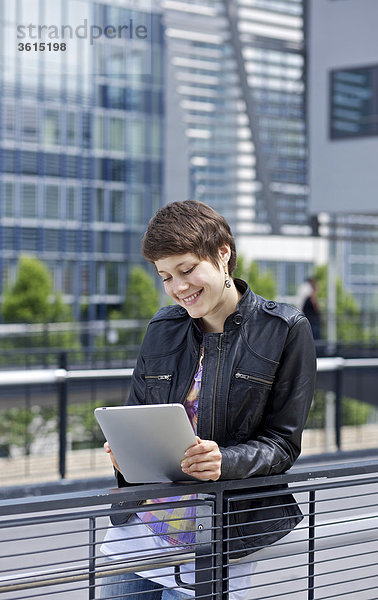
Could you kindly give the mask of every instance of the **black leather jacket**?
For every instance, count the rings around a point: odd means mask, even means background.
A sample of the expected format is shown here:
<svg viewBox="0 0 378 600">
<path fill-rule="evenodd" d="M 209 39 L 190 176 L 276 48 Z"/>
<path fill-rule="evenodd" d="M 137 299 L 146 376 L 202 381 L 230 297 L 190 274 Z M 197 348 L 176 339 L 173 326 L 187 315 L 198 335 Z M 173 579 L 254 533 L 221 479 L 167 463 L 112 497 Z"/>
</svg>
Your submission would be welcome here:
<svg viewBox="0 0 378 600">
<path fill-rule="evenodd" d="M 132 380 L 130 396 L 126 404 L 184 402 L 192 383 L 199 361 L 200 343 L 204 340 L 204 353 L 202 379 L 198 408 L 198 437 L 217 441 L 222 454 L 221 479 L 242 479 L 257 475 L 269 475 L 282 473 L 291 467 L 300 453 L 302 433 L 313 396 L 316 367 L 314 344 L 309 323 L 302 313 L 290 305 L 268 301 L 252 292 L 245 282 L 236 279 L 235 284 L 243 294 L 235 312 L 226 319 L 223 333 L 202 333 L 197 322 L 190 317 L 185 309 L 177 305 L 163 308 L 152 318 L 143 341 Z M 231 543 L 232 557 L 236 558 L 275 541 L 290 531 L 301 519 L 300 511 L 291 495 L 280 493 L 279 497 L 255 501 L 239 501 L 235 510 L 249 510 L 236 515 L 230 537 L 242 537 Z M 119 486 L 127 485 L 122 476 L 118 476 Z M 120 524 L 125 520 L 114 519 L 113 524 Z"/>
</svg>

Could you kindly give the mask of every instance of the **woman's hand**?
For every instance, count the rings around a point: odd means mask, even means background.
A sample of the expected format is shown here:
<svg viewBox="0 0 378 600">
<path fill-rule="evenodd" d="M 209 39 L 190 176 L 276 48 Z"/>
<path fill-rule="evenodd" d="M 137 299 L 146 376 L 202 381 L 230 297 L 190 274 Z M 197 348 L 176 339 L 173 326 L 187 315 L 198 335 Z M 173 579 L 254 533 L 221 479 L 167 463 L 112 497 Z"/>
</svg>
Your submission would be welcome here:
<svg viewBox="0 0 378 600">
<path fill-rule="evenodd" d="M 216 442 L 209 440 L 201 440 L 198 436 L 197 439 L 198 443 L 190 447 L 185 454 L 185 458 L 182 462 L 181 465 L 183 472 L 199 479 L 216 481 L 220 478 L 221 472 L 222 455 Z"/>
<path fill-rule="evenodd" d="M 109 454 L 109 456 L 114 467 L 120 472 L 121 472 L 117 462 L 112 452 L 108 442 L 106 441 L 104 444 L 104 449 L 107 454 Z"/>
</svg>

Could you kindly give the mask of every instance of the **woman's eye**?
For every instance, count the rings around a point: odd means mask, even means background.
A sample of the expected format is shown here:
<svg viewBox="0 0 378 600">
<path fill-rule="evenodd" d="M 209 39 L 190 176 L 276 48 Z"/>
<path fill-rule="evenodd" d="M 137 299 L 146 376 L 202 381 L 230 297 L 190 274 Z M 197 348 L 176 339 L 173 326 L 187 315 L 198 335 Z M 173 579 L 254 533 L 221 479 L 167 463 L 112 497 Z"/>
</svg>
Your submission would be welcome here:
<svg viewBox="0 0 378 600">
<path fill-rule="evenodd" d="M 195 266 L 191 267 L 189 270 L 185 271 L 184 270 L 184 275 L 188 275 L 189 274 L 194 270 Z"/>
<path fill-rule="evenodd" d="M 165 282 L 169 281 L 171 278 L 172 277 L 165 277 L 167 278 L 163 278 L 162 281 Z"/>
</svg>

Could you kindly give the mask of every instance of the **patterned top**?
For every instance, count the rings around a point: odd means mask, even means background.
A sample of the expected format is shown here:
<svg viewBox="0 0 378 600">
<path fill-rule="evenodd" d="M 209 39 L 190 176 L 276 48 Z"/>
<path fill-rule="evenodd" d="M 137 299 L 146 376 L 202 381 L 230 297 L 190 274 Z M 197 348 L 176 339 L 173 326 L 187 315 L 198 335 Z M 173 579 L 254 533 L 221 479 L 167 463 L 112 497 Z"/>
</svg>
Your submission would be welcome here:
<svg viewBox="0 0 378 600">
<path fill-rule="evenodd" d="M 173 545 L 191 545 L 195 543 L 195 532 L 196 506 L 181 507 L 177 505 L 168 509 L 162 509 L 137 513 L 138 516 L 147 526 L 152 532 L 160 536 Z M 187 413 L 195 433 L 197 433 L 198 403 L 202 377 L 202 366 L 204 351 L 204 347 L 201 346 L 200 358 L 198 368 L 192 385 L 184 404 Z M 182 496 L 147 500 L 144 504 L 165 503 L 163 502 L 190 500 L 196 499 L 196 494 Z"/>
</svg>

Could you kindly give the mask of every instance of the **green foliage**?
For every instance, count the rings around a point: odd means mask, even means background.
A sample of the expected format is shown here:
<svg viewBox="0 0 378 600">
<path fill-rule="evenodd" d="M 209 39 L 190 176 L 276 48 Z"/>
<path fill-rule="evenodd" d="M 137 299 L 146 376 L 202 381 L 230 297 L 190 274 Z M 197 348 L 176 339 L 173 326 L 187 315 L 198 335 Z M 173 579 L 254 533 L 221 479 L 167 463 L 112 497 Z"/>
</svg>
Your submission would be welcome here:
<svg viewBox="0 0 378 600">
<path fill-rule="evenodd" d="M 144 268 L 136 265 L 131 271 L 128 283 L 126 296 L 123 308 L 123 317 L 131 319 L 151 319 L 159 307 L 159 295 L 153 279 Z"/>
<path fill-rule="evenodd" d="M 359 305 L 352 295 L 345 291 L 339 277 L 336 282 L 336 325 L 337 339 L 345 342 L 364 341 L 365 335 L 362 327 L 360 323 L 360 317 L 361 311 Z M 316 268 L 314 276 L 318 287 L 318 299 L 322 313 L 325 314 L 327 310 L 328 274 L 328 269 L 327 265 L 321 265 Z"/>
<path fill-rule="evenodd" d="M 131 270 L 128 282 L 125 300 L 121 311 L 117 310 L 112 310 L 109 315 L 109 319 L 112 320 L 112 329 L 116 329 L 118 336 L 117 345 L 135 346 L 139 346 L 145 334 L 145 325 L 132 329 L 124 330 L 117 327 L 116 321 L 122 319 L 134 319 L 147 323 L 157 311 L 159 307 L 159 294 L 153 278 L 149 274 L 143 267 L 137 266 Z M 107 344 L 107 341 L 96 340 L 96 345 Z"/>
<path fill-rule="evenodd" d="M 5 323 L 47 323 L 68 320 L 72 319 L 70 308 L 64 304 L 61 295 L 54 293 L 53 286 L 52 277 L 48 269 L 39 259 L 29 256 L 22 256 L 19 260 L 17 277 L 15 282 L 9 289 L 5 291 L 2 309 L 3 318 Z"/>
<path fill-rule="evenodd" d="M 349 397 L 343 397 L 341 406 L 342 416 L 342 426 L 360 426 L 368 423 L 373 411 L 372 407 L 368 404 Z M 316 390 L 308 419 L 306 425 L 306 429 L 322 429 L 326 426 L 325 419 L 326 395 L 325 390 Z"/>
<path fill-rule="evenodd" d="M 29 453 L 32 444 L 37 437 L 43 438 L 47 435 L 57 431 L 57 421 L 56 408 L 49 406 L 34 406 L 30 408 L 21 408 L 13 407 L 0 411 L 0 447 L 5 454 L 12 447 L 24 448 L 25 454 Z"/>
<path fill-rule="evenodd" d="M 276 283 L 271 272 L 269 271 L 260 272 L 257 262 L 253 261 L 248 264 L 243 256 L 238 256 L 238 260 L 237 267 L 234 272 L 233 275 L 246 281 L 254 292 L 266 298 L 274 298 L 277 292 Z"/>
<path fill-rule="evenodd" d="M 75 348 L 80 347 L 77 335 L 69 331 L 50 332 L 47 324 L 59 322 L 73 322 L 72 313 L 70 307 L 64 303 L 62 295 L 54 291 L 52 277 L 48 269 L 39 259 L 29 256 L 20 256 L 16 281 L 4 293 L 4 298 L 2 308 L 3 321 L 7 323 L 45 324 L 43 333 L 30 334 L 21 337 L 11 336 L 6 339 L 1 340 L 1 349 L 7 349 L 22 348 L 26 346 L 32 348 L 44 347 Z"/>
</svg>

